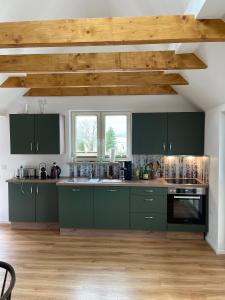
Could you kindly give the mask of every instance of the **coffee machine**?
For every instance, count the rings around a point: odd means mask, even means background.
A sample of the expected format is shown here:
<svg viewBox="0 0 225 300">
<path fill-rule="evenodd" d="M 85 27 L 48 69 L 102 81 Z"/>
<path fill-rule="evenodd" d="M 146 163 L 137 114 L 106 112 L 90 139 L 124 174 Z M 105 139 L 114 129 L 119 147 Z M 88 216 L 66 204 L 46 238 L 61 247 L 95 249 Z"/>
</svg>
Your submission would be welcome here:
<svg viewBox="0 0 225 300">
<path fill-rule="evenodd" d="M 124 176 L 123 176 L 125 180 L 132 180 L 132 161 L 123 161 L 121 169 L 123 172 Z"/>
</svg>

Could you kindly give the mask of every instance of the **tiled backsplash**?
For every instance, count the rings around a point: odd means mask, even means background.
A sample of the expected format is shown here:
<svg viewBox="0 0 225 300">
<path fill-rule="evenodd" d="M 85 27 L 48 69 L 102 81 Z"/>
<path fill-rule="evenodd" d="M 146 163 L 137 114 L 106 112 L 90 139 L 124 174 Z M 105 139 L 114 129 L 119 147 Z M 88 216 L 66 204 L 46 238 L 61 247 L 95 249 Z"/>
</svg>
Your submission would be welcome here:
<svg viewBox="0 0 225 300">
<path fill-rule="evenodd" d="M 135 170 L 138 168 L 143 167 L 147 164 L 153 166 L 154 171 L 152 173 L 152 177 L 155 178 L 163 177 L 166 178 L 172 177 L 173 178 L 198 178 L 204 181 L 204 182 L 208 182 L 209 157 L 185 156 L 171 156 L 149 155 L 133 155 L 132 161 L 133 163 L 133 173 L 135 176 Z M 92 169 L 93 177 L 107 177 L 111 171 L 113 171 L 114 177 L 118 177 L 121 166 L 120 164 L 101 164 L 79 163 L 74 164 L 70 164 L 70 175 L 76 177 L 86 177 L 90 176 L 90 173 Z"/>
</svg>

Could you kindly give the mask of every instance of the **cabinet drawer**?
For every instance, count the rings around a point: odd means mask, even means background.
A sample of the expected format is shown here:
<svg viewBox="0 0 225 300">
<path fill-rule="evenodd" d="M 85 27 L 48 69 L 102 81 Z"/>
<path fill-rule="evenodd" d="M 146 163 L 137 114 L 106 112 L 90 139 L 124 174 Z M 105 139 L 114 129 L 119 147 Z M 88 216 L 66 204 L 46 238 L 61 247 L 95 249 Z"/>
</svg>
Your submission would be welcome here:
<svg viewBox="0 0 225 300">
<path fill-rule="evenodd" d="M 149 193 L 150 194 L 144 195 L 131 195 L 131 203 L 130 201 L 131 208 L 131 212 L 156 212 L 164 214 L 166 214 L 167 208 L 167 199 L 166 195 L 153 195 Z"/>
<path fill-rule="evenodd" d="M 148 213 L 132 213 L 130 223 L 131 221 L 131 229 L 148 230 L 165 230 L 167 229 L 167 225 L 166 214 Z"/>
<path fill-rule="evenodd" d="M 131 195 L 140 195 L 147 196 L 152 195 L 150 196 L 155 195 L 166 195 L 167 193 L 167 188 L 148 187 L 144 188 L 140 187 L 142 188 L 137 187 L 139 188 L 131 188 Z"/>
</svg>

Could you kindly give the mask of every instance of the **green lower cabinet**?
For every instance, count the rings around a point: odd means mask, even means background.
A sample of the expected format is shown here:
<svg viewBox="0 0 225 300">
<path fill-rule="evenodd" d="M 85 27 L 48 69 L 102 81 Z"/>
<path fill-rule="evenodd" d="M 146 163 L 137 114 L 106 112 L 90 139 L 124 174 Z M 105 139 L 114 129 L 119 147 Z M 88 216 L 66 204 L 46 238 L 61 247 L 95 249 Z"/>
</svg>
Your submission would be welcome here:
<svg viewBox="0 0 225 300">
<path fill-rule="evenodd" d="M 155 213 L 145 212 L 147 213 L 131 213 L 131 221 L 130 219 L 131 225 L 131 229 L 142 230 L 147 230 L 162 231 L 167 230 L 167 218 L 165 214 Z"/>
<path fill-rule="evenodd" d="M 32 184 L 27 184 L 19 183 L 17 184 L 13 183 L 9 183 L 9 220 L 12 222 L 35 222 L 35 197 L 34 188 Z"/>
<path fill-rule="evenodd" d="M 93 191 L 92 187 L 74 186 L 72 187 L 67 186 L 58 188 L 59 194 L 59 218 L 60 228 L 93 228 Z"/>
<path fill-rule="evenodd" d="M 36 185 L 35 189 L 36 195 L 36 222 L 49 222 L 54 223 L 58 222 L 58 200 L 57 189 L 55 184 L 45 183 L 47 184 L 42 183 L 44 184 L 40 184 Z"/>
<path fill-rule="evenodd" d="M 94 188 L 94 228 L 102 228 L 123 229 L 129 229 L 130 225 L 129 220 L 129 210 L 130 212 L 129 203 L 129 188 L 111 186 L 107 187 L 98 187 Z"/>
</svg>

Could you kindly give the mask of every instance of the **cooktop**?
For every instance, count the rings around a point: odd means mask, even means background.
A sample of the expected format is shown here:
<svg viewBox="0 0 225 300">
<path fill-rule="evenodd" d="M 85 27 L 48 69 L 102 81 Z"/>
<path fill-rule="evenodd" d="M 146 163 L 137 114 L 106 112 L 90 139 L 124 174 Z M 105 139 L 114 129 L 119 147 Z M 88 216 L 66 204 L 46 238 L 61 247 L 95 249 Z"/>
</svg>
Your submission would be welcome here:
<svg viewBox="0 0 225 300">
<path fill-rule="evenodd" d="M 167 183 L 172 184 L 192 184 L 190 185 L 195 184 L 199 184 L 199 181 L 197 179 L 189 178 L 191 179 L 187 178 L 172 178 L 170 179 L 166 179 Z"/>
</svg>

